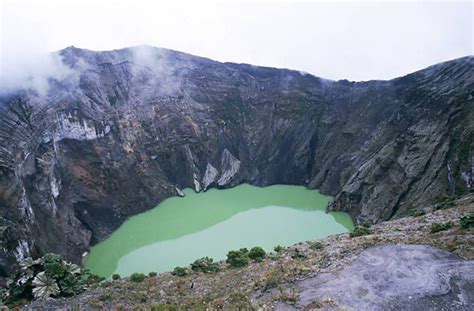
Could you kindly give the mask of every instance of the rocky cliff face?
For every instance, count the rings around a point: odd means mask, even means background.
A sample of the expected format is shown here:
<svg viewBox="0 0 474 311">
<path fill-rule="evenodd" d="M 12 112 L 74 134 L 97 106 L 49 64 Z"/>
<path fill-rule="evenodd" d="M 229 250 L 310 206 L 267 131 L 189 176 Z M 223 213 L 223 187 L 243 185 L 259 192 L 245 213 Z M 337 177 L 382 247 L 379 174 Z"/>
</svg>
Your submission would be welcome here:
<svg viewBox="0 0 474 311">
<path fill-rule="evenodd" d="M 300 184 L 336 196 L 332 208 L 350 212 L 356 222 L 379 222 L 395 217 L 411 207 L 427 203 L 437 195 L 467 191 L 472 187 L 474 164 L 474 57 L 467 57 L 440 64 L 395 80 L 361 82 L 329 81 L 295 71 L 218 62 L 173 51 L 148 47 L 131 48 L 107 52 L 95 52 L 71 47 L 58 52 L 74 74 L 60 81 L 51 79 L 48 93 L 41 95 L 30 89 L 2 97 L 0 107 L 0 231 L 2 247 L 0 258 L 0 274 L 7 274 L 17 259 L 50 251 L 62 254 L 69 260 L 78 262 L 89 246 L 105 238 L 129 216 L 154 207 L 157 203 L 187 187 L 200 191 L 213 187 L 229 187 L 245 182 L 263 186 L 277 183 Z"/>
</svg>

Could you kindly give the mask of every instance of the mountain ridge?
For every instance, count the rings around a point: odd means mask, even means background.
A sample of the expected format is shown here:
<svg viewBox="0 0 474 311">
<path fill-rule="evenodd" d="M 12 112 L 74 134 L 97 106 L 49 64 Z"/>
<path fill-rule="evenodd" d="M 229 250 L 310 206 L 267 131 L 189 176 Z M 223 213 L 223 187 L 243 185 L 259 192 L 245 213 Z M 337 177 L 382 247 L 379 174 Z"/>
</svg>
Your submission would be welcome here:
<svg viewBox="0 0 474 311">
<path fill-rule="evenodd" d="M 182 54 L 187 56 L 194 57 L 213 62 L 222 64 L 253 67 L 263 69 L 268 69 L 285 70 L 293 72 L 297 72 L 303 75 L 309 75 L 324 80 L 333 82 L 346 81 L 352 83 L 362 83 L 379 81 L 381 82 L 395 80 L 413 74 L 433 68 L 445 65 L 454 62 L 462 62 L 464 61 L 473 62 L 474 55 L 467 55 L 441 61 L 412 71 L 401 76 L 397 76 L 389 79 L 379 79 L 357 80 L 351 80 L 347 78 L 333 79 L 326 78 L 312 73 L 286 67 L 265 66 L 257 65 L 245 62 L 221 61 L 191 53 L 145 44 L 140 44 L 122 48 L 101 50 L 96 50 L 78 47 L 72 45 L 60 50 L 54 51 L 53 53 L 61 54 L 68 50 L 80 50 L 92 53 L 103 53 L 101 52 L 110 53 L 119 52 L 127 50 L 143 48 L 147 48 L 166 51 L 168 52 Z"/>
</svg>

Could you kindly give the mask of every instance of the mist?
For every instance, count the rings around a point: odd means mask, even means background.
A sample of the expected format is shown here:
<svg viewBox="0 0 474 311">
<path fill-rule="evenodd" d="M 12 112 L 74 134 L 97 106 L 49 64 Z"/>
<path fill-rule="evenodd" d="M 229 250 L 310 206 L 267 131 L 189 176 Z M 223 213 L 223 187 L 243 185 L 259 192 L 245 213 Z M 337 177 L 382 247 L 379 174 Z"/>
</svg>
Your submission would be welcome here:
<svg viewBox="0 0 474 311">
<path fill-rule="evenodd" d="M 1 88 L 0 93 L 2 95 L 12 93 L 21 89 L 29 89 L 34 91 L 43 96 L 47 94 L 49 90 L 49 82 L 51 79 L 62 80 L 69 78 L 75 74 L 69 67 L 64 64 L 60 56 L 56 53 L 45 53 L 35 55 L 29 58 L 13 58 L 1 66 L 2 73 L 0 79 Z"/>
<path fill-rule="evenodd" d="M 356 80 L 389 79 L 409 73 L 442 61 L 473 54 L 472 14 L 473 2 L 416 2 L 410 1 L 395 3 L 385 1 L 381 3 L 348 1 L 335 3 L 326 1 L 304 1 L 295 3 L 282 1 L 163 1 L 155 3 L 147 1 L 96 1 L 84 0 L 61 1 L 3 0 L 1 6 L 1 18 L 0 93 L 10 92 L 20 88 L 30 88 L 41 94 L 48 93 L 48 79 L 65 79 L 75 74 L 69 67 L 64 65 L 56 51 L 72 45 L 93 50 L 110 50 L 139 45 L 148 45 L 173 49 L 216 60 L 300 70 L 323 78 Z M 149 67 L 162 71 L 167 69 L 153 59 L 151 64 L 146 51 L 139 51 L 135 58 Z"/>
</svg>

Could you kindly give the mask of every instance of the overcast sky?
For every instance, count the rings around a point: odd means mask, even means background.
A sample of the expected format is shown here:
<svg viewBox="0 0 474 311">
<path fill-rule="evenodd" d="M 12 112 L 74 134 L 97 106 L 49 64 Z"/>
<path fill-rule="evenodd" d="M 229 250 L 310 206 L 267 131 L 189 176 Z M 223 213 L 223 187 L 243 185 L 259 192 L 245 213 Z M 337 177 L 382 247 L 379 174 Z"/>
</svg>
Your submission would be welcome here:
<svg viewBox="0 0 474 311">
<path fill-rule="evenodd" d="M 324 1 L 202 1 L 152 1 L 130 0 L 126 1 L 52 0 L 1 0 L 1 56 L 2 74 L 28 67 L 36 66 L 42 53 L 61 49 L 71 45 L 94 50 L 105 50 L 143 44 L 169 48 L 221 61 L 243 62 L 251 64 L 290 68 L 308 72 L 324 78 L 357 80 L 388 79 L 408 73 L 438 62 L 473 54 L 473 1 L 416 2 L 408 1 L 393 3 L 384 1 L 380 3 L 348 1 L 335 3 Z"/>
</svg>

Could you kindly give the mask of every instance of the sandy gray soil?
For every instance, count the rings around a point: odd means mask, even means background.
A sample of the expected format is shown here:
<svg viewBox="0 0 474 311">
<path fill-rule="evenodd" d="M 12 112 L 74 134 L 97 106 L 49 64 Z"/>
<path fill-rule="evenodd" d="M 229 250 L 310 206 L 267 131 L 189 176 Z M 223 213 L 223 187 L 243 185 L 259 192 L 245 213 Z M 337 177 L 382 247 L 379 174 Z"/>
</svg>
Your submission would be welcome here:
<svg viewBox="0 0 474 311">
<path fill-rule="evenodd" d="M 352 263 L 341 270 L 330 273 L 326 273 L 295 283 L 300 299 L 296 305 L 291 306 L 283 303 L 277 306 L 277 310 L 310 309 L 320 301 L 330 299 L 334 301 L 334 309 L 341 307 L 351 310 L 471 310 L 474 306 L 474 261 L 466 261 L 450 253 L 428 245 L 386 245 L 370 248 L 362 252 Z"/>
</svg>

